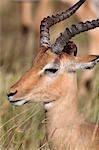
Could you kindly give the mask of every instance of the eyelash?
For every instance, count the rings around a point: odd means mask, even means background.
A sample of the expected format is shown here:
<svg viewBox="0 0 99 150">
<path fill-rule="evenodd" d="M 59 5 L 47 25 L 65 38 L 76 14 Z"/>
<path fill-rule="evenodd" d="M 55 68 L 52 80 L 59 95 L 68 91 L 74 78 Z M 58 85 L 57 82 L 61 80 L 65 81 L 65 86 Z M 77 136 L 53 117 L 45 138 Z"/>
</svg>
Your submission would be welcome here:
<svg viewBox="0 0 99 150">
<path fill-rule="evenodd" d="M 45 69 L 45 71 L 43 72 L 48 73 L 55 73 L 59 70 L 58 69 L 48 68 L 50 69 Z"/>
</svg>

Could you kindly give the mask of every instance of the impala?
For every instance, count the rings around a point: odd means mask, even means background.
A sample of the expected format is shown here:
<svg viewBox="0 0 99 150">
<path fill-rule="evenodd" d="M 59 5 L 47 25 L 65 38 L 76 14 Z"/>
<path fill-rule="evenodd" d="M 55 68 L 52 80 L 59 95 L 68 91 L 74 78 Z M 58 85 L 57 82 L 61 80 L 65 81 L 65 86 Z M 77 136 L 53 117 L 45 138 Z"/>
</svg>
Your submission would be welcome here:
<svg viewBox="0 0 99 150">
<path fill-rule="evenodd" d="M 99 56 L 94 55 L 84 56 L 76 56 L 77 51 L 77 47 L 74 43 L 70 41 L 71 38 L 80 33 L 86 31 L 99 27 L 99 19 L 95 20 L 78 23 L 77 25 L 73 25 L 69 28 L 68 28 L 62 33 L 60 35 L 56 40 L 54 44 L 51 44 L 50 41 L 49 28 L 53 25 L 71 16 L 86 0 L 81 0 L 64 12 L 55 16 L 44 18 L 41 23 L 40 30 L 40 45 L 39 52 L 34 61 L 32 66 L 21 78 L 18 82 L 11 87 L 8 96 L 8 100 L 13 104 L 18 106 L 29 102 L 43 102 L 46 110 L 46 117 L 47 121 L 46 126 L 46 133 L 49 144 L 53 149 L 60 150 L 99 150 L 99 125 L 87 122 L 83 117 L 79 114 L 77 106 L 77 83 L 76 70 L 81 69 L 90 69 L 94 67 L 99 61 Z"/>
</svg>

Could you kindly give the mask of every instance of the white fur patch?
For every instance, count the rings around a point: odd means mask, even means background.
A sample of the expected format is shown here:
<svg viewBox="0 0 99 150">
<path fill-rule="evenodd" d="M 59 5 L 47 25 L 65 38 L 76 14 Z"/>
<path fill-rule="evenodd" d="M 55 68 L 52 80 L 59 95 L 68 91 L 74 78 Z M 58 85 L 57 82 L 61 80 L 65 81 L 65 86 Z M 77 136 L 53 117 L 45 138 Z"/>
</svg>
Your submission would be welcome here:
<svg viewBox="0 0 99 150">
<path fill-rule="evenodd" d="M 53 106 L 53 102 L 48 102 L 50 103 L 44 104 L 44 108 L 47 110 Z"/>
<path fill-rule="evenodd" d="M 53 63 L 49 63 L 51 64 L 47 64 L 45 67 L 44 65 L 44 68 L 38 73 L 41 74 L 43 73 L 45 69 L 50 68 L 54 67 L 53 66 Z"/>
<path fill-rule="evenodd" d="M 92 0 L 91 5 L 92 10 L 93 10 L 97 17 L 99 17 L 99 0 Z"/>
</svg>

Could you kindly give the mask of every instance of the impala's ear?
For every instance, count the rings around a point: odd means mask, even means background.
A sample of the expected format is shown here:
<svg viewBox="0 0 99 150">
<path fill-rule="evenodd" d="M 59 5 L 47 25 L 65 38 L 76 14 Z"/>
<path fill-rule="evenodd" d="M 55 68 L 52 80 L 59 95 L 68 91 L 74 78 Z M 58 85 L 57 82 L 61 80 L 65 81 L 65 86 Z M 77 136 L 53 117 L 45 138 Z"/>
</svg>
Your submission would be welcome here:
<svg viewBox="0 0 99 150">
<path fill-rule="evenodd" d="M 98 62 L 99 64 L 99 55 L 90 55 L 86 56 L 81 56 L 75 57 L 75 65 L 74 66 L 75 70 L 80 69 L 90 69 L 94 67 Z"/>
</svg>

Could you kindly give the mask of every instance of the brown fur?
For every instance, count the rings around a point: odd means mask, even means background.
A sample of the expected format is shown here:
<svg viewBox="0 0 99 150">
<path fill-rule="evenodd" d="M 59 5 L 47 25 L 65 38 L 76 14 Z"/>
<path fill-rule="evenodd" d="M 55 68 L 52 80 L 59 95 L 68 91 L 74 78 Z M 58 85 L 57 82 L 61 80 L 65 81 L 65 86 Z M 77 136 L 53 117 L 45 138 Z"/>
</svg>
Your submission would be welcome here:
<svg viewBox="0 0 99 150">
<path fill-rule="evenodd" d="M 87 62 L 92 61 L 96 58 L 98 57 L 95 56 L 83 57 L 82 58 L 76 57 L 62 53 L 61 55 L 57 55 L 53 53 L 52 53 L 50 49 L 49 50 L 41 49 L 39 53 L 34 61 L 32 68 L 27 72 L 23 76 L 16 84 L 11 87 L 10 92 L 11 93 L 12 93 L 16 91 L 18 92 L 13 96 L 13 102 L 22 98 L 29 102 L 36 102 L 40 101 L 45 102 L 50 102 L 51 106 L 47 109 L 47 115 L 46 113 L 47 119 L 46 130 L 49 142 L 52 147 L 57 150 L 99 150 L 99 125 L 94 125 L 85 121 L 80 115 L 78 111 L 77 104 L 77 82 L 76 73 L 74 72 L 70 72 L 66 71 L 66 65 L 68 69 L 71 65 L 75 66 L 77 62 Z M 49 76 L 43 74 L 39 72 L 48 64 L 53 62 L 59 63 L 60 67 L 59 72 L 54 76 L 49 77 Z"/>
</svg>

